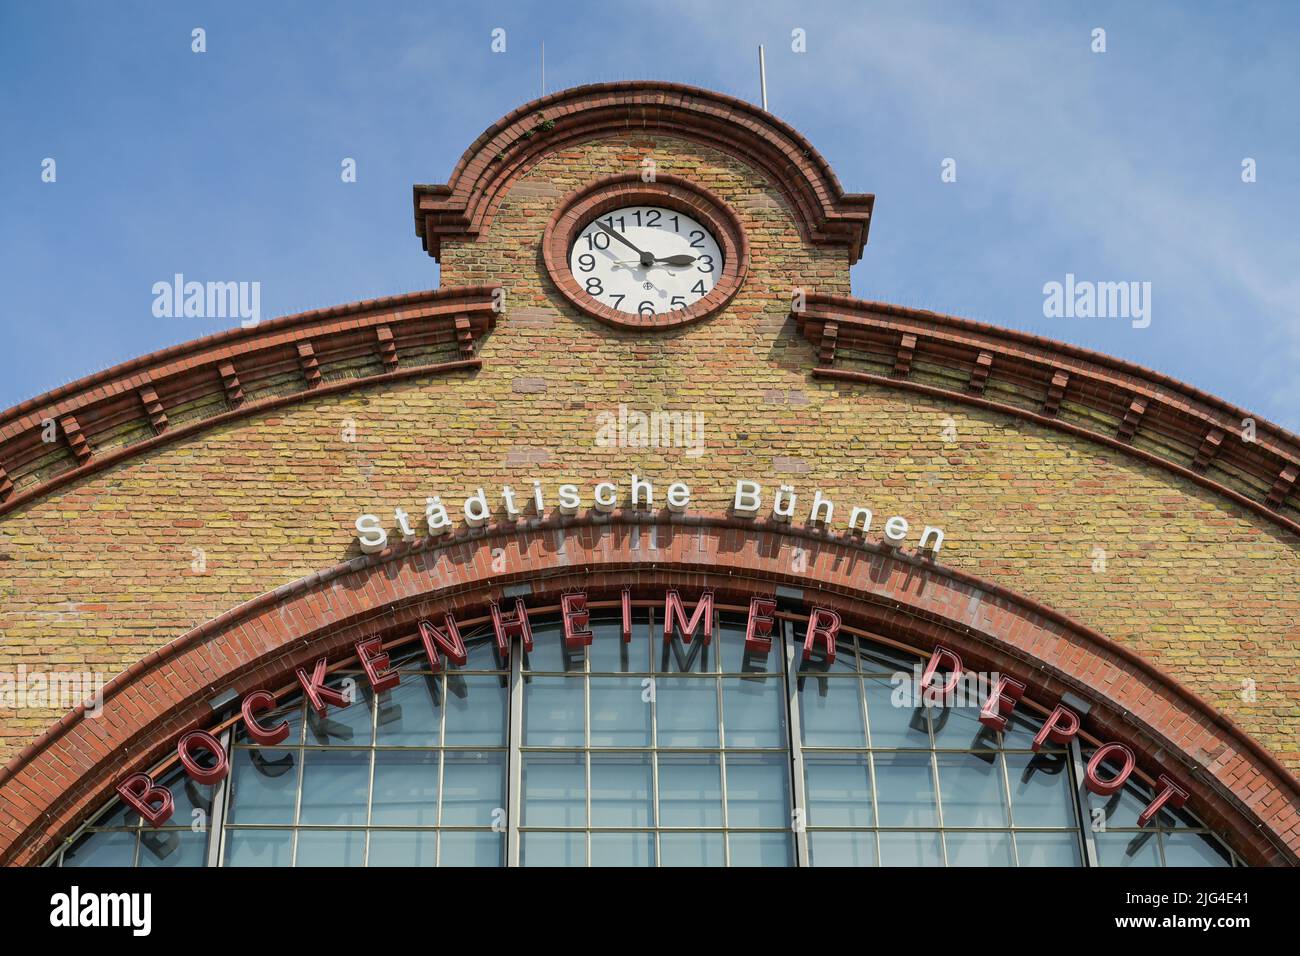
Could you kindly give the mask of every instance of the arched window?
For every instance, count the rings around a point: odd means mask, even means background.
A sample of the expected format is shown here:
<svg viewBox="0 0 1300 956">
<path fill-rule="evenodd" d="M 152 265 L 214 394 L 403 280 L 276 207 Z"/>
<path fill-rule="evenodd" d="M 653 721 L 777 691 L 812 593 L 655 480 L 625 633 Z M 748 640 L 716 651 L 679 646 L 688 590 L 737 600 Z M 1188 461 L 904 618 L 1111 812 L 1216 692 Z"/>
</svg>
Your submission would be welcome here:
<svg viewBox="0 0 1300 956">
<path fill-rule="evenodd" d="M 256 745 L 236 721 L 224 731 L 232 768 L 225 782 L 199 786 L 175 769 L 157 778 L 171 787 L 177 807 L 168 826 L 153 830 L 120 803 L 109 807 L 48 861 L 61 866 L 563 865 L 1232 866 L 1240 860 L 1188 812 L 1165 810 L 1144 829 L 1135 824 L 1152 791 L 1135 777 L 1111 798 L 1096 797 L 1079 786 L 1090 743 L 1031 749 L 1042 720 L 1022 705 L 1001 733 L 981 725 L 976 706 L 926 707 L 914 696 L 923 656 L 880 640 L 841 635 L 833 664 L 817 653 L 804 661 L 802 632 L 789 617 L 779 620 L 768 655 L 746 653 L 744 611 L 718 610 L 711 641 L 663 641 L 663 607 L 637 607 L 630 641 L 624 642 L 617 610 L 592 613 L 593 644 L 568 652 L 555 615 L 533 616 L 534 651 L 499 659 L 488 624 L 464 631 L 469 659 L 434 675 L 417 642 L 391 654 L 402 682 L 377 696 L 357 666 L 338 668 L 329 680 L 353 701 L 320 719 L 298 695 L 285 697 L 277 715 L 291 722 L 290 738 L 275 748 Z"/>
</svg>

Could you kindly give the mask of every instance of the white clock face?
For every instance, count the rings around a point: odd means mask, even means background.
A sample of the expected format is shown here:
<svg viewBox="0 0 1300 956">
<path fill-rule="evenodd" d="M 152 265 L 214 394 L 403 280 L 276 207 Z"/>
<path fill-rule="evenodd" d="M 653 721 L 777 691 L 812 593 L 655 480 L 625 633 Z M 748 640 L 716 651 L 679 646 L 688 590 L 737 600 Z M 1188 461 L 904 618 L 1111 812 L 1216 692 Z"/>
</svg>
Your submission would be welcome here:
<svg viewBox="0 0 1300 956">
<path fill-rule="evenodd" d="M 697 220 L 676 210 L 657 206 L 628 206 L 605 213 L 586 225 L 578 235 L 570 252 L 569 264 L 572 275 L 588 296 L 614 310 L 634 315 L 667 314 L 696 303 L 711 291 L 723 271 L 723 257 L 717 239 Z"/>
</svg>

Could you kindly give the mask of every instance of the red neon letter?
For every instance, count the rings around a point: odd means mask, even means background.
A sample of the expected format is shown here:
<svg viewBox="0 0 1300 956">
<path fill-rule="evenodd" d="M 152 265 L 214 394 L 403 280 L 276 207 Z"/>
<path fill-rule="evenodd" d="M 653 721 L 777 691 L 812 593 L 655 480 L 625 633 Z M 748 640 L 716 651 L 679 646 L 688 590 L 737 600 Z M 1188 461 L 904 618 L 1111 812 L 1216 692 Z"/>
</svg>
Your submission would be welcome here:
<svg viewBox="0 0 1300 956">
<path fill-rule="evenodd" d="M 623 643 L 628 644 L 632 642 L 632 624 L 631 601 L 631 592 L 629 588 L 624 588 L 622 592 L 622 637 Z"/>
<path fill-rule="evenodd" d="M 398 673 L 390 669 L 390 656 L 383 651 L 381 638 L 375 637 L 357 643 L 355 647 L 362 666 L 375 692 L 382 692 L 398 685 L 401 680 Z"/>
<path fill-rule="evenodd" d="M 936 645 L 924 671 L 921 682 L 922 700 L 926 701 L 926 693 L 931 688 L 940 665 L 945 659 L 948 663 L 949 677 L 944 686 L 934 692 L 940 699 L 954 692 L 961 678 L 962 670 L 962 661 L 956 653 L 940 645 Z"/>
<path fill-rule="evenodd" d="M 1162 774 L 1157 778 L 1160 788 L 1152 801 L 1138 818 L 1137 822 L 1139 827 L 1145 826 L 1166 804 L 1172 808 L 1178 808 L 1183 806 L 1188 798 L 1188 792 L 1175 783 L 1169 776 Z"/>
<path fill-rule="evenodd" d="M 1044 744 L 1048 740 L 1056 744 L 1066 744 L 1073 738 L 1080 728 L 1080 717 L 1062 704 L 1058 705 L 1046 720 L 1043 726 L 1035 737 L 1032 749 L 1036 752 L 1040 750 Z"/>
<path fill-rule="evenodd" d="M 436 673 L 442 671 L 442 663 L 438 652 L 440 648 L 457 666 L 464 666 L 467 661 L 467 650 L 452 614 L 448 613 L 444 616 L 445 632 L 426 620 L 421 620 L 418 624 L 418 629 L 424 649 L 432 670 Z"/>
<path fill-rule="evenodd" d="M 215 784 L 224 778 L 230 770 L 227 754 L 217 739 L 206 731 L 196 730 L 185 734 L 179 739 L 177 748 L 180 761 L 191 778 L 202 784 Z M 195 753 L 205 749 L 216 758 L 215 766 L 206 769 L 198 762 Z"/>
<path fill-rule="evenodd" d="M 495 633 L 496 645 L 499 655 L 504 659 L 510 659 L 510 638 L 517 636 L 522 640 L 525 651 L 531 652 L 533 648 L 533 638 L 525 606 L 522 598 L 517 598 L 515 614 L 509 617 L 503 616 L 496 602 L 492 602 L 490 607 Z"/>
<path fill-rule="evenodd" d="M 979 720 L 982 724 L 994 730 L 1003 730 L 1007 722 L 1007 716 L 1013 711 L 1015 704 L 1022 696 L 1026 688 L 1025 684 L 1003 676 L 998 679 L 981 711 Z"/>
<path fill-rule="evenodd" d="M 324 717 L 327 713 L 328 705 L 344 707 L 349 703 L 341 691 L 324 685 L 327 662 L 325 658 L 320 658 L 315 664 L 310 678 L 303 668 L 297 668 L 296 675 L 313 708 L 319 716 Z"/>
<path fill-rule="evenodd" d="M 144 773 L 135 773 L 116 787 L 119 796 L 153 827 L 160 827 L 169 820 L 174 810 L 174 804 L 170 789 L 163 787 L 155 786 L 151 777 Z"/>
<path fill-rule="evenodd" d="M 1126 745 L 1116 742 L 1111 742 L 1099 748 L 1088 764 L 1085 776 L 1085 785 L 1090 792 L 1103 796 L 1114 794 L 1123 786 L 1135 767 L 1135 755 Z M 1100 766 L 1112 751 L 1120 756 L 1122 764 L 1120 771 L 1110 780 L 1103 780 L 1100 776 Z"/>
<path fill-rule="evenodd" d="M 665 604 L 664 629 L 664 644 L 670 644 L 676 624 L 680 629 L 684 645 L 690 643 L 702 619 L 703 623 L 703 644 L 709 646 L 712 634 L 713 614 L 713 592 L 705 591 L 702 595 L 688 624 L 684 608 L 679 592 L 674 588 L 667 592 Z"/>
<path fill-rule="evenodd" d="M 745 651 L 765 655 L 769 654 L 772 644 L 771 633 L 774 622 L 772 615 L 776 607 L 775 599 L 755 597 L 751 599 L 745 639 Z"/>
<path fill-rule="evenodd" d="M 841 618 L 835 611 L 815 607 L 808 623 L 808 628 L 804 644 L 803 657 L 805 661 L 810 660 L 815 646 L 820 641 L 823 646 L 824 659 L 829 663 L 834 663 L 836 654 L 836 638 L 841 625 Z"/>
<path fill-rule="evenodd" d="M 255 742 L 264 745 L 275 745 L 280 743 L 291 733 L 288 721 L 282 721 L 273 728 L 267 728 L 257 721 L 255 715 L 273 709 L 275 705 L 275 698 L 269 691 L 259 690 L 246 695 L 242 702 L 241 712 L 248 734 Z"/>
<path fill-rule="evenodd" d="M 561 604 L 562 622 L 566 649 L 572 651 L 591 644 L 593 639 L 593 634 L 588 628 L 590 615 L 586 608 L 587 595 L 583 592 L 575 592 L 562 595 Z"/>
</svg>

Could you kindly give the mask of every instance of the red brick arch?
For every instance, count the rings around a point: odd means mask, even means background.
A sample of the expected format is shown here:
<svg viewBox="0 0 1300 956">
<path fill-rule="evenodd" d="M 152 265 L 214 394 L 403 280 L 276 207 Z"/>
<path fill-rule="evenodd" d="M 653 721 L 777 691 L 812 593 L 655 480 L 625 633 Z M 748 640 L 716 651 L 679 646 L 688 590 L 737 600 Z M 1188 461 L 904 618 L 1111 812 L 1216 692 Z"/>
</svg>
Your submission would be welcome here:
<svg viewBox="0 0 1300 956">
<path fill-rule="evenodd" d="M 320 657 L 343 658 L 361 637 L 402 638 L 425 616 L 449 610 L 463 616 L 503 597 L 506 588 L 528 582 L 534 608 L 575 587 L 612 594 L 627 584 L 648 593 L 671 586 L 685 590 L 709 588 L 738 602 L 781 586 L 802 589 L 805 603 L 833 608 L 853 625 L 924 650 L 942 641 L 973 666 L 1015 675 L 1028 684 L 1026 699 L 1050 706 L 1068 691 L 1090 700 L 1089 732 L 1132 745 L 1149 771 L 1168 771 L 1191 789 L 1195 810 L 1250 862 L 1293 865 L 1300 856 L 1300 784 L 1233 723 L 1131 652 L 1037 603 L 989 582 L 856 539 L 719 516 L 681 518 L 619 512 L 596 521 L 589 515 L 490 527 L 435 541 L 424 539 L 340 564 L 246 602 L 145 657 L 106 686 L 103 716 L 91 721 L 81 710 L 70 713 L 0 772 L 0 864 L 36 864 L 112 796 L 112 787 L 130 771 L 150 768 L 164 758 L 184 731 L 213 724 L 213 698 L 287 685 L 294 669 Z"/>
</svg>

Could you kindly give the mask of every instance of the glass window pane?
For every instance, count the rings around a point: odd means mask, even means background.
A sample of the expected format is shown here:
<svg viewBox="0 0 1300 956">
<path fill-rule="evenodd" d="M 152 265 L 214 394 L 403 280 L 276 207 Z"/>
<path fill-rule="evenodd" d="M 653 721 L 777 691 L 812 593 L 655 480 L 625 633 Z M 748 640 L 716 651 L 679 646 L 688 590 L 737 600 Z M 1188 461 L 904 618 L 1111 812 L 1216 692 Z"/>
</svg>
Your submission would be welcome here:
<svg viewBox="0 0 1300 956">
<path fill-rule="evenodd" d="M 370 772 L 370 751 L 349 749 L 305 751 L 303 755 L 304 771 L 299 820 L 302 824 L 340 825 L 342 824 L 365 824 Z"/>
<path fill-rule="evenodd" d="M 943 860 L 939 834 L 935 832 L 898 832 L 882 831 L 878 834 L 880 849 L 880 866 L 943 866 Z"/>
<path fill-rule="evenodd" d="M 779 678 L 754 679 L 738 678 L 724 678 L 722 682 L 724 723 L 727 747 L 788 747 L 789 741 L 785 726 L 784 682 Z"/>
<path fill-rule="evenodd" d="M 1161 865 L 1156 831 L 1133 832 L 1111 831 L 1093 833 L 1100 865 L 1111 867 L 1156 867 Z"/>
<path fill-rule="evenodd" d="M 745 651 L 745 641 L 747 618 L 729 614 L 724 616 L 715 639 L 718 645 L 723 671 L 734 673 L 772 673 L 780 671 L 780 622 L 774 623 L 770 634 L 773 643 L 772 648 L 767 654 Z"/>
<path fill-rule="evenodd" d="M 661 754 L 659 760 L 660 826 L 672 827 L 722 826 L 722 808 L 720 762 L 715 754 Z"/>
<path fill-rule="evenodd" d="M 1075 830 L 1058 833 L 1036 833 L 1020 831 L 1015 834 L 1015 841 L 1020 867 L 1076 867 L 1081 865 L 1079 841 Z"/>
<path fill-rule="evenodd" d="M 499 867 L 503 865 L 504 851 L 504 832 L 484 831 L 445 831 L 441 831 L 439 863 L 440 867 Z"/>
<path fill-rule="evenodd" d="M 1034 738 L 1042 728 L 1043 720 L 1035 715 L 1031 716 L 1018 708 L 1009 718 L 1003 733 L 1003 748 L 1032 749 Z M 1057 751 L 1066 749 L 1065 745 L 1044 741 L 1043 751 Z"/>
<path fill-rule="evenodd" d="M 808 746 L 849 747 L 866 747 L 866 739 L 861 708 L 859 683 L 858 678 L 800 677 L 798 695 L 803 742 Z"/>
<path fill-rule="evenodd" d="M 911 691 L 911 678 L 909 674 L 908 682 L 896 688 L 885 678 L 864 678 L 872 748 L 930 748 L 926 710 L 913 706 Z"/>
<path fill-rule="evenodd" d="M 1231 857 L 1218 841 L 1208 836 L 1190 832 L 1162 832 L 1161 837 L 1166 867 L 1220 867 L 1231 866 Z"/>
<path fill-rule="evenodd" d="M 325 716 L 318 715 L 313 708 L 307 707 L 307 743 L 315 745 L 332 745 L 358 747 L 369 746 L 372 742 L 372 718 L 373 692 L 363 676 L 358 674 L 347 674 L 334 676 L 325 682 L 327 686 L 342 691 L 355 701 L 343 707 L 328 706 Z"/>
<path fill-rule="evenodd" d="M 658 744 L 662 747 L 718 747 L 718 716 L 716 680 L 711 678 L 690 678 L 662 677 L 656 680 L 655 690 L 656 704 L 655 711 L 658 733 Z"/>
<path fill-rule="evenodd" d="M 590 682 L 590 734 L 591 746 L 648 747 L 651 743 L 651 724 L 652 708 L 650 702 L 642 699 L 645 692 L 642 681 L 649 678 L 631 677 L 591 677 Z"/>
<path fill-rule="evenodd" d="M 873 867 L 877 865 L 876 834 L 871 831 L 853 831 L 831 832 L 816 831 L 809 834 L 809 862 L 811 866 L 838 867 Z"/>
<path fill-rule="evenodd" d="M 506 715 L 508 703 L 508 692 L 502 678 L 490 675 L 467 675 L 447 674 L 447 680 L 445 745 L 450 746 L 504 746 L 506 742 Z"/>
<path fill-rule="evenodd" d="M 299 773 L 300 752 L 274 749 L 235 749 L 233 753 L 228 813 L 230 822 L 293 824 Z"/>
<path fill-rule="evenodd" d="M 539 676 L 526 681 L 524 691 L 524 744 L 528 746 L 561 746 L 580 747 L 584 745 L 584 684 L 582 678 L 549 677 Z"/>
<path fill-rule="evenodd" d="M 966 833 L 945 831 L 949 866 L 1009 867 L 1013 865 L 1011 838 L 1010 832 L 972 832 Z"/>
<path fill-rule="evenodd" d="M 1007 753 L 1005 757 L 1011 791 L 1012 815 L 1015 825 L 1037 827 L 1076 826 L 1076 813 L 1067 753 Z"/>
<path fill-rule="evenodd" d="M 784 754 L 747 754 L 727 753 L 726 763 L 728 827 L 763 827 L 788 828 L 791 823 L 791 799 L 789 793 L 789 758 Z"/>
<path fill-rule="evenodd" d="M 584 756 L 579 754 L 528 753 L 524 755 L 522 787 L 523 793 L 522 824 L 526 826 L 584 826 L 586 822 L 586 776 Z"/>
<path fill-rule="evenodd" d="M 292 830 L 236 829 L 226 830 L 223 865 L 234 867 L 289 867 L 292 863 L 292 844 L 293 834 Z"/>
<path fill-rule="evenodd" d="M 607 867 L 642 867 L 654 865 L 654 833 L 610 833 L 592 832 L 591 837 L 591 865 Z"/>
<path fill-rule="evenodd" d="M 586 834 L 582 832 L 526 832 L 521 835 L 521 862 L 523 866 L 560 867 L 580 867 L 586 865 Z"/>
<path fill-rule="evenodd" d="M 375 756 L 374 782 L 371 813 L 371 824 L 437 825 L 439 769 L 439 754 L 435 751 L 377 750 Z"/>
<path fill-rule="evenodd" d="M 558 621 L 542 624 L 532 623 L 534 646 L 532 651 L 525 654 L 526 670 L 533 671 L 566 673 L 572 671 L 581 671 L 583 667 L 583 658 L 581 650 L 572 654 L 566 653 L 561 626 Z"/>
<path fill-rule="evenodd" d="M 721 867 L 725 862 L 723 833 L 663 832 L 659 835 L 660 865 L 667 867 Z"/>
<path fill-rule="evenodd" d="M 806 799 L 808 806 L 808 823 L 813 826 L 837 826 L 860 827 L 872 826 L 874 821 L 869 760 L 865 754 L 806 754 L 805 759 Z M 873 840 L 871 844 L 871 856 L 874 864 L 875 849 Z"/>
<path fill-rule="evenodd" d="M 259 721 L 264 727 L 273 728 L 283 722 L 289 725 L 290 733 L 280 745 L 286 747 L 302 743 L 304 728 L 304 703 L 297 699 L 294 703 L 277 707 L 270 711 L 257 715 Z M 236 725 L 235 734 L 236 743 L 250 744 L 254 743 L 242 721 Z"/>
<path fill-rule="evenodd" d="M 64 852 L 62 865 L 66 867 L 130 867 L 134 865 L 137 833 L 133 831 L 107 831 L 86 833 Z"/>
<path fill-rule="evenodd" d="M 934 706 L 929 709 L 936 747 L 940 749 L 978 750 L 996 749 L 1000 746 L 999 734 L 983 725 L 979 720 L 980 706 Z M 960 687 L 955 694 L 959 699 L 964 691 Z"/>
<path fill-rule="evenodd" d="M 789 867 L 794 865 L 793 852 L 793 842 L 789 833 L 778 832 L 768 833 L 744 832 L 732 832 L 729 836 L 730 865 L 734 867 Z"/>
<path fill-rule="evenodd" d="M 344 830 L 299 830 L 295 866 L 300 867 L 358 867 L 364 864 L 365 832 Z"/>
<path fill-rule="evenodd" d="M 929 753 L 896 752 L 892 753 L 875 753 L 874 758 L 874 772 L 878 804 L 877 811 L 880 826 L 935 826 L 938 822 Z"/>
<path fill-rule="evenodd" d="M 505 806 L 504 792 L 505 754 L 501 752 L 445 752 L 443 757 L 442 805 L 441 826 L 491 826 L 504 818 L 503 813 L 496 813 Z"/>
<path fill-rule="evenodd" d="M 936 756 L 939 772 L 944 826 L 949 827 L 1001 827 L 1009 824 L 1005 781 L 999 755 L 995 752 L 941 753 Z"/>
<path fill-rule="evenodd" d="M 437 841 L 437 832 L 432 830 L 405 830 L 401 831 L 375 830 L 370 832 L 370 840 L 367 863 L 368 867 L 432 867 L 436 865 Z"/>
<path fill-rule="evenodd" d="M 509 660 L 502 661 L 497 654 L 494 636 L 471 639 L 465 634 L 467 664 L 462 667 L 446 660 L 444 655 L 445 666 L 452 670 L 470 670 L 474 671 L 509 670 Z M 489 624 L 485 629 L 487 635 L 494 635 Z"/>
<path fill-rule="evenodd" d="M 649 754 L 592 754 L 591 759 L 591 825 L 597 827 L 641 827 L 653 825 L 653 795 L 651 758 Z"/>
<path fill-rule="evenodd" d="M 857 673 L 858 669 L 853 640 L 841 638 L 836 642 L 836 656 L 833 663 L 825 659 L 820 645 L 815 649 L 812 657 L 806 660 L 803 655 L 803 649 L 806 636 L 806 625 L 798 624 L 796 630 L 794 644 L 799 677 L 831 673 Z"/>
<path fill-rule="evenodd" d="M 593 642 L 587 649 L 590 671 L 595 672 L 644 672 L 649 668 L 648 645 L 648 630 L 645 623 L 645 613 L 633 609 L 632 642 L 623 644 L 621 614 L 611 617 L 592 618 L 590 629 L 593 633 Z"/>
<path fill-rule="evenodd" d="M 194 832 L 190 830 L 154 831 L 144 828 L 141 833 L 141 842 L 137 866 L 143 867 L 202 867 L 206 865 L 207 845 L 207 832 Z"/>
<path fill-rule="evenodd" d="M 427 675 L 405 675 L 399 685 L 380 697 L 378 719 L 377 740 L 380 745 L 429 747 L 438 745 L 441 737 L 441 697 L 440 678 Z"/>
</svg>

